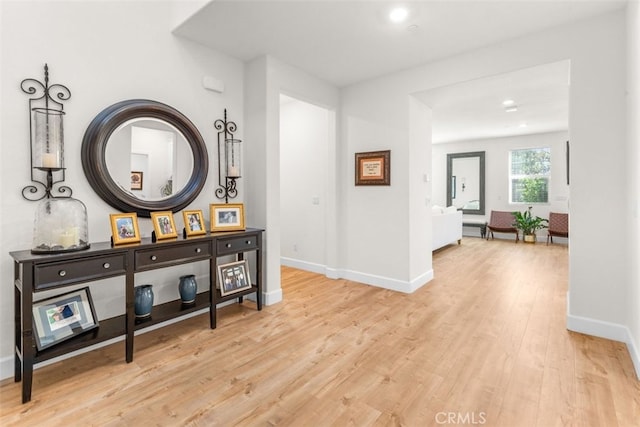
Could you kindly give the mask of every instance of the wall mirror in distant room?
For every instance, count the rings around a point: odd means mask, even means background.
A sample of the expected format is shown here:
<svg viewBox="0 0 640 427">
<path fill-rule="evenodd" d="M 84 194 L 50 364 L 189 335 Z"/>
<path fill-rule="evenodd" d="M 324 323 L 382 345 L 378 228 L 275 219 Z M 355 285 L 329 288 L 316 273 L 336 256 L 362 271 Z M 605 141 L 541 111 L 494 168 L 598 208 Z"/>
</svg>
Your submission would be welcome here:
<svg viewBox="0 0 640 427">
<path fill-rule="evenodd" d="M 485 151 L 480 152 L 454 153 L 447 154 L 447 206 L 454 206 L 465 214 L 478 215 L 485 215 Z"/>
</svg>

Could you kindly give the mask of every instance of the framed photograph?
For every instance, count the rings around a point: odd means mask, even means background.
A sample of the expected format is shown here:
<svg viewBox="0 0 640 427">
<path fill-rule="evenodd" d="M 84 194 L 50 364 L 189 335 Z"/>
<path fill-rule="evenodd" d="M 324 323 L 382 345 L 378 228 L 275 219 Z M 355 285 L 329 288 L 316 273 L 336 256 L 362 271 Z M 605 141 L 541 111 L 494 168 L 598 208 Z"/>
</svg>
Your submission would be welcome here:
<svg viewBox="0 0 640 427">
<path fill-rule="evenodd" d="M 206 234 L 206 232 L 203 214 L 202 210 L 183 210 L 183 216 L 184 222 L 186 235 L 187 237 Z"/>
<path fill-rule="evenodd" d="M 143 188 L 143 172 L 141 171 L 132 171 L 131 174 L 131 190 L 142 190 Z"/>
<path fill-rule="evenodd" d="M 175 238 L 178 236 L 175 225 L 172 211 L 163 211 L 161 212 L 151 212 L 151 218 L 153 225 L 156 237 L 158 240 L 170 238 Z"/>
<path fill-rule="evenodd" d="M 140 242 L 141 240 L 136 213 L 126 213 L 122 214 L 110 214 L 110 217 L 113 243 L 114 245 Z"/>
<path fill-rule="evenodd" d="M 355 154 L 355 185 L 390 185 L 390 150 L 385 151 L 365 152 Z"/>
<path fill-rule="evenodd" d="M 243 260 L 220 265 L 218 267 L 218 283 L 221 295 L 224 296 L 242 291 L 242 290 L 251 289 L 251 284 L 249 272 L 248 262 L 247 260 Z"/>
<path fill-rule="evenodd" d="M 242 204 L 210 204 L 210 214 L 211 230 L 212 232 L 221 231 L 228 231 L 245 230 L 244 208 Z"/>
<path fill-rule="evenodd" d="M 68 339 L 98 327 L 98 323 L 88 287 L 32 303 L 32 309 L 37 349 L 42 350 Z"/>
</svg>

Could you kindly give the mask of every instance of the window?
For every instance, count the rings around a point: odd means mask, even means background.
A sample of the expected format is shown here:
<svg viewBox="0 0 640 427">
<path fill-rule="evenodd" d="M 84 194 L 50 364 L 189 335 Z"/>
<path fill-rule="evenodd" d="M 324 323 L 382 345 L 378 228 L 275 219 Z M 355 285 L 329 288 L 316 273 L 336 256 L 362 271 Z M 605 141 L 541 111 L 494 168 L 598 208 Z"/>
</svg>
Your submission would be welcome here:
<svg viewBox="0 0 640 427">
<path fill-rule="evenodd" d="M 548 203 L 548 192 L 551 164 L 551 159 L 550 148 L 536 148 L 530 149 L 511 150 L 510 154 L 510 203 Z"/>
</svg>

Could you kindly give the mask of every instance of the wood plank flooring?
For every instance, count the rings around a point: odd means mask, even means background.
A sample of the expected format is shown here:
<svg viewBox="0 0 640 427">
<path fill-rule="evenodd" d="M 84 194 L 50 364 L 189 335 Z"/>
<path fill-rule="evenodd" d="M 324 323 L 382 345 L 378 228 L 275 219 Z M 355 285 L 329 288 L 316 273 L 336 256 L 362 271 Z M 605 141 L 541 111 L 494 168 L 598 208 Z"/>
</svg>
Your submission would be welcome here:
<svg viewBox="0 0 640 427">
<path fill-rule="evenodd" d="M 251 302 L 219 309 L 218 328 L 210 331 L 206 314 L 138 336 L 133 363 L 124 362 L 124 343 L 119 343 L 35 370 L 32 402 L 20 404 L 20 384 L 8 379 L 0 383 L 0 425 L 47 426 L 193 425 L 198 426 L 403 426 L 462 425 L 513 426 L 640 426 L 640 386 L 624 344 L 568 332 L 565 328 L 568 250 L 564 245 L 529 244 L 464 238 L 461 246 L 452 245 L 434 253 L 435 279 L 411 296 L 343 280 L 330 280 L 319 275 L 289 268 L 282 268 L 284 301 L 257 312 Z"/>
</svg>

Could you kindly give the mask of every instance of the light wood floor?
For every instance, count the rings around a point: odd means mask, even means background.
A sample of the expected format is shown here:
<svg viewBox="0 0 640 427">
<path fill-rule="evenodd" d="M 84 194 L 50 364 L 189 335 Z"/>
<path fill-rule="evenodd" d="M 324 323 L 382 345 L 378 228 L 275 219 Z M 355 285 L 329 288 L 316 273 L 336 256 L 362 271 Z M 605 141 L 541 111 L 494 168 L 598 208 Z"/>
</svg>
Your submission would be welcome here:
<svg viewBox="0 0 640 427">
<path fill-rule="evenodd" d="M 20 387 L 11 379 L 1 382 L 0 425 L 42 426 L 191 425 L 377 426 L 476 425 L 499 426 L 640 426 L 640 387 L 624 344 L 568 332 L 565 328 L 568 249 L 561 245 L 528 244 L 465 238 L 461 246 L 450 246 L 434 254 L 435 279 L 410 296 L 343 280 L 333 281 L 314 274 L 283 267 L 284 302 L 256 311 L 250 302 L 221 309 L 217 329 L 210 331 L 206 314 L 137 337 L 133 364 L 124 363 L 124 343 L 118 343 L 35 371 L 32 403 L 20 404 Z"/>
</svg>

